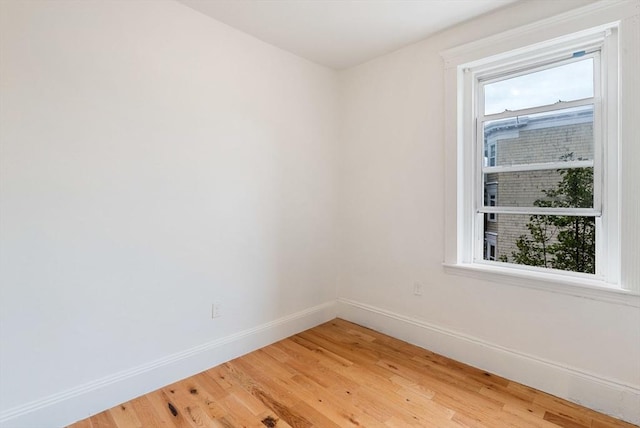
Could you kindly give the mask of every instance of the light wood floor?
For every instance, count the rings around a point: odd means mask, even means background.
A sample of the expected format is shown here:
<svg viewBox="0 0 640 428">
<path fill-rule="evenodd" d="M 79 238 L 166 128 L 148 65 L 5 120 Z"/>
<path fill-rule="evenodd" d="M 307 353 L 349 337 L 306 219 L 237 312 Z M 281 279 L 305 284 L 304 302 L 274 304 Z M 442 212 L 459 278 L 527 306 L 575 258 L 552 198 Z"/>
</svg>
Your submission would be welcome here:
<svg viewBox="0 0 640 428">
<path fill-rule="evenodd" d="M 582 428 L 629 427 L 633 426 L 522 385 L 465 365 L 340 319 L 337 319 L 116 407 L 75 424 L 71 428 L 183 427 L 187 428 L 214 427 L 417 427 L 555 427 Z"/>
</svg>

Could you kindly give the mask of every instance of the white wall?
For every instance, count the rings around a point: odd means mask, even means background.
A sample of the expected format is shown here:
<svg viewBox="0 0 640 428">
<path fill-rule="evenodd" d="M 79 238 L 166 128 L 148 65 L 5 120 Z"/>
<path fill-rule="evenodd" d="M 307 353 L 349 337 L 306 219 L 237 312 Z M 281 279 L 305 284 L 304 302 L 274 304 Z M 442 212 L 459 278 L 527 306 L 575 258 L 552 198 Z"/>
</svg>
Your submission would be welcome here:
<svg viewBox="0 0 640 428">
<path fill-rule="evenodd" d="M 636 306 L 613 303 L 445 274 L 442 264 L 446 237 L 444 232 L 445 176 L 453 172 L 444 169 L 445 138 L 443 133 L 445 120 L 455 120 L 444 116 L 443 62 L 439 53 L 444 50 L 589 3 L 577 1 L 544 2 L 521 3 L 456 27 L 424 41 L 341 73 L 340 80 L 342 141 L 340 210 L 342 251 L 338 293 L 340 300 L 339 315 L 463 361 L 635 422 L 640 423 L 640 309 Z M 634 206 L 625 202 L 623 206 L 623 222 L 638 221 L 634 214 Z M 633 153 L 636 137 L 622 142 L 622 153 Z M 424 284 L 423 296 L 413 296 L 413 285 L 416 280 Z M 639 254 L 625 254 L 625 263 L 637 264 Z M 640 236 L 624 236 L 627 244 L 639 240 Z M 637 52 L 639 47 L 637 38 L 630 50 Z M 629 81 L 637 68 L 622 77 Z M 620 172 L 630 177 L 630 170 Z"/>
<path fill-rule="evenodd" d="M 324 304 L 335 300 L 335 211 L 336 73 L 260 42 L 173 1 L 0 1 L 1 150 L 0 261 L 0 419 L 9 425 L 56 426 L 207 367 L 332 316 Z M 65 401 L 130 377 L 130 386 L 73 407 Z M 204 343 L 210 353 L 178 370 L 155 371 L 143 379 L 134 376 L 184 358 L 198 356 Z M 219 343 L 245 339 L 233 352 L 217 350 Z M 211 320 L 211 303 L 220 301 L 222 317 Z M 246 333 L 255 333 L 253 342 L 245 340 Z"/>
</svg>

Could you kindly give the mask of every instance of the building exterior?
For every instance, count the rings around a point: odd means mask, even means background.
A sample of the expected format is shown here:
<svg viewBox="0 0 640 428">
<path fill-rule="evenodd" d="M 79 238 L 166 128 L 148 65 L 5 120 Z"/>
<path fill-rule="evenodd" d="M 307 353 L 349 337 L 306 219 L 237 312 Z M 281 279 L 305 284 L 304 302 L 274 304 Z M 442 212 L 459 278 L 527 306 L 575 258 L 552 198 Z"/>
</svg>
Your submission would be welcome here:
<svg viewBox="0 0 640 428">
<path fill-rule="evenodd" d="M 484 161 L 486 166 L 494 167 L 524 165 L 538 165 L 540 168 L 526 171 L 502 172 L 485 174 L 484 181 L 485 206 L 512 207 L 532 207 L 549 200 L 549 196 L 544 192 L 557 187 L 562 178 L 562 162 L 594 159 L 593 106 L 588 106 L 574 109 L 558 110 L 554 112 L 495 121 L 486 123 L 484 130 Z M 520 237 L 529 233 L 527 225 L 532 217 L 528 214 L 487 213 L 485 217 L 484 228 L 485 241 L 484 260 L 513 261 L 513 254 L 518 251 L 516 243 Z M 542 164 L 548 164 L 550 169 L 540 169 Z"/>
</svg>

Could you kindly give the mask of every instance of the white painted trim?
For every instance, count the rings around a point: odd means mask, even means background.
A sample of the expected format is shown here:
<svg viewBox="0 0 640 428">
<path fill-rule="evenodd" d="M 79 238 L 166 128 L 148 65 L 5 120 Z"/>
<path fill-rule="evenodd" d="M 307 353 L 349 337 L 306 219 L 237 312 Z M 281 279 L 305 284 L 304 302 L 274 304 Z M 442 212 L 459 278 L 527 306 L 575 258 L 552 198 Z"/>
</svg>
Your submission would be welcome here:
<svg viewBox="0 0 640 428">
<path fill-rule="evenodd" d="M 0 428 L 26 428 L 64 426 L 129 400 L 200 372 L 335 318 L 335 301 L 331 301 L 280 318 L 273 321 L 220 338 L 185 350 L 75 387 L 4 411 L 0 415 Z"/>
<path fill-rule="evenodd" d="M 561 294 L 601 301 L 615 304 L 640 308 L 640 294 L 626 289 L 615 288 L 596 278 L 578 277 L 574 274 L 568 275 L 552 272 L 533 271 L 533 267 L 528 270 L 523 270 L 477 263 L 473 264 L 445 264 L 443 266 L 446 273 L 494 282 L 498 282 L 521 287 L 530 288 Z"/>
<path fill-rule="evenodd" d="M 337 309 L 338 317 L 373 329 L 456 360 L 543 391 L 635 424 L 640 423 L 640 386 L 632 385 L 552 361 L 504 347 L 449 329 L 391 311 L 349 299 L 339 298 Z"/>
</svg>

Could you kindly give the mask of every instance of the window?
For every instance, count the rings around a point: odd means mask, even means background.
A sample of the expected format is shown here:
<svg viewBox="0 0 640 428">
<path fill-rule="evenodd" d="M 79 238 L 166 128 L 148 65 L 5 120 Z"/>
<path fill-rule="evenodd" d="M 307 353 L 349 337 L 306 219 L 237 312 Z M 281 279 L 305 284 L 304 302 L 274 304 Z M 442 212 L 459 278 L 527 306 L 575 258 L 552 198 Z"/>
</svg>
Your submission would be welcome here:
<svg viewBox="0 0 640 428">
<path fill-rule="evenodd" d="M 496 140 L 490 139 L 486 141 L 484 153 L 485 158 L 484 161 L 484 165 L 492 167 L 496 165 Z"/>
<path fill-rule="evenodd" d="M 474 179 L 482 186 L 485 200 L 475 206 L 477 229 L 492 233 L 493 244 L 488 240 L 483 260 L 501 262 L 591 274 L 596 271 L 596 218 L 601 217 L 600 186 L 594 186 L 594 182 L 601 182 L 600 168 L 596 168 L 594 122 L 601 122 L 595 111 L 596 94 L 601 94 L 600 81 L 593 78 L 600 63 L 600 47 L 589 50 L 566 52 L 557 57 L 541 62 L 476 74 L 477 126 L 476 144 L 479 152 L 488 154 L 488 162 L 482 159 Z M 488 229 L 487 221 L 497 223 L 497 243 L 495 232 Z M 498 143 L 500 147 L 500 157 L 495 156 Z M 500 221 L 495 220 L 500 212 Z"/>
<path fill-rule="evenodd" d="M 455 253 L 448 253 L 447 260 L 455 259 L 455 265 L 541 279 L 567 280 L 574 284 L 589 282 L 610 286 L 619 285 L 619 265 L 617 149 L 618 144 L 617 91 L 617 26 L 607 25 L 505 52 L 498 52 L 455 65 L 455 93 L 446 97 L 456 100 L 458 124 L 450 127 L 450 135 L 456 135 L 457 179 L 455 183 L 456 231 Z"/>
<path fill-rule="evenodd" d="M 492 232 L 485 232 L 485 260 L 496 260 L 497 254 L 497 234 Z"/>
<path fill-rule="evenodd" d="M 485 179 L 485 185 L 484 185 L 486 201 L 485 200 L 485 205 L 491 207 L 497 207 L 497 193 L 498 183 L 495 181 L 489 181 Z M 494 211 L 487 214 L 487 220 L 492 223 L 497 221 L 497 215 Z M 494 180 L 497 179 L 497 174 L 493 174 L 493 177 L 490 177 Z M 486 175 L 489 177 L 492 175 L 488 174 Z"/>
</svg>

